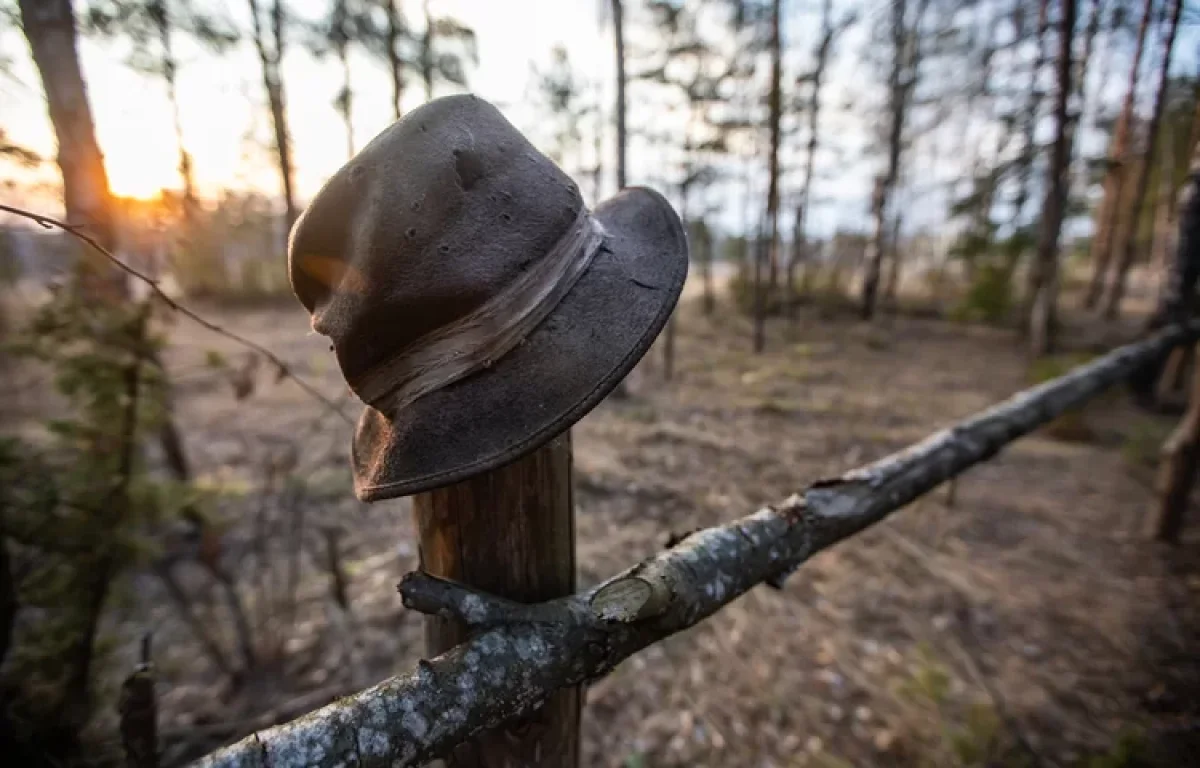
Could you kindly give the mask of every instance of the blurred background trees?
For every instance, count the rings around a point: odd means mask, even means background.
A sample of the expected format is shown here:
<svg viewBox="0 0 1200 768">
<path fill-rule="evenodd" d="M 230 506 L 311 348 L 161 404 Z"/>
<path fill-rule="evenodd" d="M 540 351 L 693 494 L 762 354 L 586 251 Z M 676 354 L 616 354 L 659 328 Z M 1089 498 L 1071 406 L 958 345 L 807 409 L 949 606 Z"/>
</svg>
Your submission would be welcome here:
<svg viewBox="0 0 1200 768">
<path fill-rule="evenodd" d="M 1175 0 L 570 0 L 570 21 L 535 48 L 525 37 L 520 10 L 488 16 L 494 5 L 391 0 L 15 0 L 4 6 L 0 84 L 33 95 L 38 120 L 0 113 L 0 161 L 10 173 L 3 200 L 56 214 L 178 296 L 253 305 L 289 296 L 283 253 L 288 231 L 319 182 L 387 124 L 424 100 L 467 89 L 494 100 L 585 189 L 591 205 L 634 183 L 659 188 L 676 206 L 688 235 L 706 323 L 746 322 L 746 349 L 763 352 L 772 325 L 786 314 L 790 328 L 841 313 L 880 325 L 903 313 L 1018 329 L 1031 358 L 1052 354 L 1067 331 L 1137 331 L 1149 312 L 1191 301 L 1175 253 L 1193 247 L 1195 197 L 1182 195 L 1200 135 L 1200 90 L 1191 5 Z M 279 606 L 286 615 L 300 559 L 327 576 L 337 616 L 352 617 L 341 568 L 340 529 L 330 520 L 304 524 L 315 494 L 284 449 L 261 458 L 260 509 L 246 548 L 261 566 L 253 583 L 212 554 L 235 535 L 210 522 L 171 409 L 174 386 L 159 358 L 168 320 L 147 307 L 146 289 L 73 240 L 6 217 L 0 235 L 0 280 L 40 290 L 37 307 L 0 324 L 18 358 L 49 370 L 63 413 L 36 439 L 1 443 L 0 660 L 32 671 L 27 681 L 5 680 L 14 702 L 6 728 L 45 724 L 33 737 L 77 752 L 91 722 L 103 621 L 130 574 L 149 572 L 212 664 L 234 686 L 286 664 L 287 644 L 247 616 Z M 210 170 L 196 161 L 207 134 L 244 112 L 244 141 L 228 169 Z M 254 397 L 260 363 L 215 355 L 207 366 L 240 400 Z M 114 159 L 136 130 L 150 137 L 170 132 L 170 161 Z M 154 126 L 133 124 L 112 108 L 162 96 L 165 120 Z M 140 86 L 104 97 L 108 124 L 98 118 L 95 86 L 119 66 Z M 681 377 L 675 317 L 661 340 L 661 379 Z M 293 525 L 301 531 L 287 540 L 272 567 L 263 537 Z M 140 174 L 154 182 L 138 194 L 118 194 L 116 179 Z M 204 612 L 222 611 L 232 628 L 225 638 L 207 630 Z M 53 618 L 34 633 L 19 616 Z M 226 76 L 219 99 L 205 83 Z"/>
</svg>

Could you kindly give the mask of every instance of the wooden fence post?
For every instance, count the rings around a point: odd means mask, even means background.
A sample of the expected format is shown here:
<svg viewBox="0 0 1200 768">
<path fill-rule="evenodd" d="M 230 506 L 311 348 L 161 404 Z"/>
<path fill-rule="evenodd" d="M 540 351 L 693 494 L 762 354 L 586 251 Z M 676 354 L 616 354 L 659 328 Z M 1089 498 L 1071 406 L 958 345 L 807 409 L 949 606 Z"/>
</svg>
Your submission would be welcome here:
<svg viewBox="0 0 1200 768">
<path fill-rule="evenodd" d="M 569 431 L 538 450 L 508 465 L 458 483 L 414 496 L 413 507 L 419 535 L 422 569 L 429 574 L 459 582 L 518 602 L 535 603 L 572 594 L 575 590 L 575 555 L 571 444 Z M 488 732 L 457 748 L 447 763 L 454 768 L 509 768 L 541 766 L 548 768 L 576 768 L 579 760 L 579 727 L 582 701 L 579 687 L 559 691 L 546 705 L 530 716 L 504 728 Z M 426 620 L 426 650 L 431 657 L 466 641 L 469 633 L 459 621 L 431 615 Z"/>
<path fill-rule="evenodd" d="M 1156 513 L 1150 520 L 1150 534 L 1161 541 L 1177 543 L 1182 532 L 1184 519 L 1195 478 L 1200 449 L 1200 365 L 1195 365 L 1193 372 L 1192 387 L 1186 412 L 1180 423 L 1165 442 L 1160 454 L 1159 495 Z"/>
</svg>

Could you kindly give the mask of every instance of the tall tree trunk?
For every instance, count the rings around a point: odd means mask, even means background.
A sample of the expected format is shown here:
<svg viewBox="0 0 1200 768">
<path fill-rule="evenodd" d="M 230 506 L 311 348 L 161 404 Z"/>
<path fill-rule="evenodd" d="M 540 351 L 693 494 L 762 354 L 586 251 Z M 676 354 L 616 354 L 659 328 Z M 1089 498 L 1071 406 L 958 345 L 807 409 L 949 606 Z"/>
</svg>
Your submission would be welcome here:
<svg viewBox="0 0 1200 768">
<path fill-rule="evenodd" d="M 804 208 L 804 203 L 800 202 L 796 207 L 790 256 L 788 260 L 785 290 L 786 291 L 785 308 L 789 323 L 794 322 L 798 292 L 796 284 L 796 271 L 805 257 Z"/>
<path fill-rule="evenodd" d="M 429 0 L 425 0 L 423 7 L 425 19 L 425 29 L 422 35 L 420 57 L 421 74 L 425 89 L 426 102 L 433 100 L 435 71 L 434 64 L 434 42 L 435 38 L 434 21 L 430 7 Z"/>
<path fill-rule="evenodd" d="M 1172 322 L 1179 322 L 1190 318 L 1196 299 L 1196 289 L 1200 279 L 1200 142 L 1193 147 L 1188 177 L 1182 186 L 1177 214 L 1178 230 L 1173 258 L 1170 262 L 1166 287 L 1161 295 L 1158 307 L 1148 324 L 1149 330 L 1154 330 Z"/>
<path fill-rule="evenodd" d="M 1037 256 L 1033 268 L 1036 277 L 1030 307 L 1030 352 L 1033 357 L 1044 355 L 1053 348 L 1056 325 L 1056 308 L 1058 281 L 1058 250 L 1069 185 L 1070 143 L 1071 134 L 1069 109 L 1073 64 L 1073 38 L 1077 11 L 1076 0 L 1062 0 L 1059 24 L 1059 54 L 1056 68 L 1057 82 L 1055 109 L 1055 138 L 1052 148 Z"/>
<path fill-rule="evenodd" d="M 910 39 L 907 16 L 907 0 L 892 0 L 891 42 L 892 62 L 888 80 L 888 103 L 889 111 L 888 156 L 885 174 L 877 179 L 872 201 L 873 234 L 868 247 L 860 313 L 863 320 L 870 320 L 875 311 L 886 245 L 891 194 L 898 178 L 904 137 L 903 132 L 908 94 L 915 85 L 915 67 L 910 65 L 908 51 L 914 44 Z M 914 23 L 912 34 L 919 34 L 919 27 Z M 923 7 L 927 0 L 920 0 Z"/>
<path fill-rule="evenodd" d="M 347 157 L 349 159 L 355 155 L 355 146 L 352 111 L 353 105 L 353 97 L 351 73 L 348 45 L 344 42 L 337 45 L 337 55 L 342 68 L 343 84 L 338 100 L 338 109 L 341 114 L 345 128 Z"/>
<path fill-rule="evenodd" d="M 615 108 L 616 130 L 616 185 L 618 193 L 627 186 L 627 167 L 626 163 L 627 143 L 626 108 L 626 88 L 627 84 L 622 0 L 611 0 L 615 60 L 616 68 L 616 99 Z M 626 399 L 629 395 L 628 379 L 623 379 L 610 395 L 615 399 Z"/>
<path fill-rule="evenodd" d="M 1164 149 L 1160 173 L 1162 182 L 1158 212 L 1155 227 L 1154 254 L 1153 259 L 1161 274 L 1159 292 L 1160 303 L 1170 284 L 1172 258 L 1177 246 L 1178 228 L 1178 215 L 1180 211 L 1180 192 L 1190 183 L 1187 178 L 1177 187 L 1174 178 L 1174 170 L 1177 160 L 1175 156 L 1175 141 L 1169 132 Z M 1197 138 L 1200 134 L 1200 83 L 1193 90 L 1195 108 L 1186 143 L 1185 154 L 1190 156 L 1197 144 Z"/>
<path fill-rule="evenodd" d="M 667 325 L 664 331 L 663 356 L 663 378 L 668 381 L 673 378 L 676 331 L 676 314 L 678 310 L 678 305 L 668 319 Z M 685 167 L 685 175 L 684 180 L 680 187 L 680 209 L 679 213 L 682 227 L 689 244 L 692 238 L 692 232 L 689 220 L 690 177 L 692 172 L 689 162 Z M 685 136 L 685 155 L 691 155 L 690 133 Z"/>
<path fill-rule="evenodd" d="M 617 190 L 625 189 L 627 183 L 626 168 L 627 135 L 626 120 L 626 86 L 625 55 L 622 0 L 611 0 L 613 19 L 616 72 L 616 103 L 615 107 L 617 136 Z"/>
<path fill-rule="evenodd" d="M 295 200 L 290 138 L 287 122 L 285 94 L 282 78 L 281 67 L 285 49 L 283 0 L 274 0 L 270 14 L 272 42 L 268 43 L 259 10 L 259 0 L 247 0 L 252 19 L 254 43 L 260 61 L 264 86 L 267 93 L 272 120 L 275 147 L 280 171 L 285 206 L 286 226 L 289 232 L 299 214 Z"/>
<path fill-rule="evenodd" d="M 804 258 L 804 248 L 807 237 L 806 226 L 806 216 L 810 206 L 811 193 L 815 171 L 815 160 L 819 142 L 819 116 L 824 75 L 835 34 L 832 18 L 832 0 L 822 0 L 821 36 L 816 53 L 809 101 L 807 110 L 809 134 L 805 147 L 804 178 L 800 192 L 800 200 L 797 205 L 793 239 L 792 255 L 789 261 L 788 290 L 789 295 L 788 312 L 789 319 L 794 319 L 795 273 L 799 260 Z"/>
<path fill-rule="evenodd" d="M 1076 64 L 1073 82 L 1074 99 L 1077 105 L 1071 116 L 1071 162 L 1084 167 L 1071 171 L 1072 178 L 1082 178 L 1086 184 L 1086 166 L 1081 153 L 1076 152 L 1078 145 L 1076 141 L 1084 116 L 1088 111 L 1089 101 L 1087 89 L 1087 77 L 1100 27 L 1104 9 L 1104 0 L 1091 0 L 1089 17 L 1084 39 L 1084 47 L 1080 59 Z M 1097 95 L 1102 94 L 1102 90 L 1098 90 Z"/>
<path fill-rule="evenodd" d="M 711 315 L 715 308 L 715 296 L 713 288 L 712 270 L 713 256 L 713 245 L 711 233 L 706 223 L 701 220 L 699 228 L 697 247 L 701 269 L 703 287 L 702 308 L 705 315 Z"/>
<path fill-rule="evenodd" d="M 1040 75 L 1046 63 L 1046 38 L 1049 25 L 1048 14 L 1049 0 L 1039 0 L 1035 47 L 1035 55 L 1029 83 L 1028 98 L 1022 118 L 1022 146 L 1017 161 L 1016 173 L 1017 187 L 1013 205 L 1013 224 L 1019 226 L 1023 214 L 1028 202 L 1033 165 L 1037 153 L 1036 140 L 1036 130 L 1042 95 L 1039 85 Z"/>
<path fill-rule="evenodd" d="M 903 215 L 897 212 L 893 218 L 891 230 L 887 245 L 889 256 L 889 270 L 887 280 L 885 281 L 884 300 L 894 307 L 896 301 L 898 286 L 900 280 L 902 255 L 899 246 Z"/>
<path fill-rule="evenodd" d="M 758 251 L 759 260 L 766 258 L 771 266 L 772 277 L 776 272 L 778 239 L 779 167 L 779 153 L 781 137 L 782 91 L 782 47 L 781 28 L 782 0 L 773 0 L 771 23 L 771 87 L 768 101 L 770 142 L 768 172 L 768 185 L 766 201 L 766 229 L 767 241 Z M 756 283 L 756 306 L 754 330 L 754 352 L 762 352 L 765 346 L 765 330 L 766 300 L 760 276 Z"/>
<path fill-rule="evenodd" d="M 19 0 L 21 23 L 44 88 L 49 114 L 58 146 L 58 163 L 62 174 L 64 203 L 67 221 L 81 227 L 106 248 L 115 250 L 117 237 L 114 207 L 102 155 L 96 139 L 94 124 L 77 50 L 77 31 L 71 0 Z M 82 249 L 80 265 L 85 286 L 92 291 L 117 297 L 127 296 L 128 292 L 123 274 L 118 273 L 89 249 Z"/>
<path fill-rule="evenodd" d="M 404 87 L 403 62 L 398 51 L 401 40 L 402 20 L 399 4 L 400 0 L 388 0 L 387 7 L 387 55 L 392 86 L 392 96 L 394 119 L 399 120 L 402 115 L 402 100 Z"/>
<path fill-rule="evenodd" d="M 1129 214 L 1130 220 L 1125 236 L 1121 257 L 1114 275 L 1104 308 L 1104 317 L 1111 320 L 1117 317 L 1125 289 L 1129 270 L 1136 256 L 1141 212 L 1149 186 L 1152 162 L 1155 152 L 1169 85 L 1170 61 L 1178 29 L 1183 0 L 1172 0 L 1167 33 L 1163 46 L 1159 80 L 1151 120 L 1149 124 L 1143 160 L 1139 167 Z"/>
<path fill-rule="evenodd" d="M 174 54 L 169 10 L 164 0 L 153 0 L 151 7 L 151 15 L 157 31 L 162 52 L 163 77 L 166 83 L 168 99 L 171 107 L 173 125 L 179 157 L 178 169 L 183 187 L 183 213 L 185 224 L 192 219 L 196 205 L 194 178 L 192 158 L 186 148 L 183 134 L 181 112 L 177 86 L 178 63 Z"/>
<path fill-rule="evenodd" d="M 1193 147 L 1188 175 L 1181 187 L 1177 214 L 1178 226 L 1173 255 L 1167 266 L 1163 288 L 1159 295 L 1156 309 L 1146 324 L 1145 332 L 1152 332 L 1170 323 L 1183 323 L 1191 318 L 1196 301 L 1196 290 L 1200 277 L 1200 143 Z M 1177 348 L 1169 354 L 1148 362 L 1130 374 L 1128 381 L 1131 389 L 1141 404 L 1148 407 L 1153 406 L 1161 388 L 1155 386 L 1171 375 L 1172 360 L 1181 359 L 1186 352 L 1185 348 Z"/>
<path fill-rule="evenodd" d="M 1153 7 L 1153 0 L 1145 0 L 1126 92 L 1121 112 L 1116 124 L 1110 149 L 1101 205 L 1096 215 L 1095 231 L 1091 247 L 1092 274 L 1084 301 L 1085 307 L 1091 309 L 1099 302 L 1110 265 L 1126 170 L 1125 165 L 1139 76 L 1139 69 Z"/>
<path fill-rule="evenodd" d="M 597 105 L 596 112 L 595 134 L 593 138 L 594 144 L 595 163 L 592 169 L 593 205 L 598 205 L 602 199 L 604 166 L 603 157 L 603 112 Z"/>
</svg>

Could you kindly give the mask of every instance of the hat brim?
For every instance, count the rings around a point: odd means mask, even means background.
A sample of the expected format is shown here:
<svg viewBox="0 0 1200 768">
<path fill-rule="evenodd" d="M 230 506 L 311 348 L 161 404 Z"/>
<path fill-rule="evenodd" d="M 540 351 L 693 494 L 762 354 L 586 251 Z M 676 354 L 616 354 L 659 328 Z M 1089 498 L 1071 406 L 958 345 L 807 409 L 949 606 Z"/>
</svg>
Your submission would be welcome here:
<svg viewBox="0 0 1200 768">
<path fill-rule="evenodd" d="M 642 358 L 668 320 L 682 290 L 688 267 L 687 243 L 680 220 L 664 197 L 652 190 L 635 186 L 600 204 L 592 213 L 605 229 L 604 245 L 584 274 L 550 315 L 516 348 L 487 369 L 431 393 L 391 415 L 367 406 L 358 424 L 351 451 L 355 493 L 364 502 L 400 497 L 447 485 L 506 464 L 537 449 L 572 426 L 609 394 Z"/>
</svg>

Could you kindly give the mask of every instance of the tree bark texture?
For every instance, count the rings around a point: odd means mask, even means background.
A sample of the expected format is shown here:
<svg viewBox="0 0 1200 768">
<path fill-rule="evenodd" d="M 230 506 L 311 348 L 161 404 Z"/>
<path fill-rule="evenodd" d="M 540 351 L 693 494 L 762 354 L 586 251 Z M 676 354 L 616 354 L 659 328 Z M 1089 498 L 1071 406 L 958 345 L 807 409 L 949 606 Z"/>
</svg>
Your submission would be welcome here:
<svg viewBox="0 0 1200 768">
<path fill-rule="evenodd" d="M 1117 316 L 1125 290 L 1129 271 L 1137 254 L 1140 215 L 1149 186 L 1152 160 L 1154 156 L 1169 86 L 1170 61 L 1178 29 L 1183 0 L 1172 0 L 1167 33 L 1163 46 L 1159 80 L 1151 119 L 1148 125 L 1144 153 L 1144 160 L 1139 167 L 1129 214 L 1129 221 L 1120 258 L 1111 280 L 1103 311 L 1106 319 L 1113 319 Z"/>
<path fill-rule="evenodd" d="M 450 486 L 414 496 L 413 507 L 419 531 L 422 572 L 520 603 L 540 603 L 570 595 L 575 591 L 575 556 L 571 444 L 569 433 L 509 465 Z M 572 687 L 556 692 L 542 708 L 519 723 L 480 736 L 457 747 L 448 763 L 455 768 L 497 768 L 539 766 L 569 768 L 578 764 L 581 689 Z M 456 647 L 475 634 L 465 623 L 451 616 L 430 615 L 426 621 L 426 649 L 430 658 Z"/>
<path fill-rule="evenodd" d="M 1057 321 L 1056 309 L 1059 277 L 1059 244 L 1069 188 L 1071 137 L 1069 106 L 1071 88 L 1074 31 L 1077 11 L 1076 0 L 1062 0 L 1059 23 L 1059 51 L 1056 68 L 1055 137 L 1051 153 L 1038 247 L 1031 283 L 1029 333 L 1031 355 L 1036 358 L 1049 352 L 1053 347 Z"/>
<path fill-rule="evenodd" d="M 990 459 L 1011 442 L 1100 394 L 1140 365 L 1200 336 L 1200 325 L 1174 325 L 1138 343 L 1125 346 L 1053 380 L 1034 387 L 879 461 L 815 484 L 781 502 L 724 525 L 702 530 L 597 586 L 571 596 L 532 605 L 499 598 L 422 572 L 407 575 L 399 587 L 406 606 L 428 614 L 454 617 L 478 630 L 473 638 L 405 675 L 392 678 L 284 725 L 254 734 L 198 762 L 200 768 L 289 768 L 303 766 L 417 766 L 450 753 L 457 744 L 537 710 L 560 689 L 602 676 L 638 650 L 694 625 L 762 582 L 780 583 L 811 556 L 863 530 L 974 465 Z"/>
<path fill-rule="evenodd" d="M 1164 444 L 1161 454 L 1157 507 L 1149 522 L 1149 532 L 1155 539 L 1174 544 L 1179 541 L 1190 496 L 1195 484 L 1197 465 L 1200 458 L 1200 364 L 1193 369 L 1193 382 L 1186 415 Z"/>
<path fill-rule="evenodd" d="M 55 134 L 58 150 L 57 160 L 61 171 L 66 219 L 89 234 L 101 245 L 111 251 L 116 248 L 117 232 L 114 207 L 102 155 L 96 139 L 95 127 L 78 54 L 76 24 L 71 0 L 19 0 L 21 23 L 45 92 L 50 120 Z M 115 298 L 124 298 L 128 293 L 123 275 L 117 274 L 89 250 L 85 250 L 80 261 L 87 286 Z"/>
<path fill-rule="evenodd" d="M 402 100 L 404 88 L 404 77 L 403 68 L 404 64 L 399 52 L 403 26 L 399 0 L 388 0 L 386 9 L 387 13 L 387 56 L 392 88 L 392 98 L 394 119 L 399 120 L 402 115 Z"/>
<path fill-rule="evenodd" d="M 1126 92 L 1121 112 L 1115 127 L 1108 160 L 1108 168 L 1105 176 L 1103 196 L 1096 216 L 1095 231 L 1091 247 L 1092 275 L 1084 302 L 1085 308 L 1095 308 L 1101 297 L 1110 264 L 1120 210 L 1121 194 L 1125 179 L 1125 164 L 1134 109 L 1141 60 L 1153 7 L 1153 0 L 1145 0 Z"/>
</svg>

